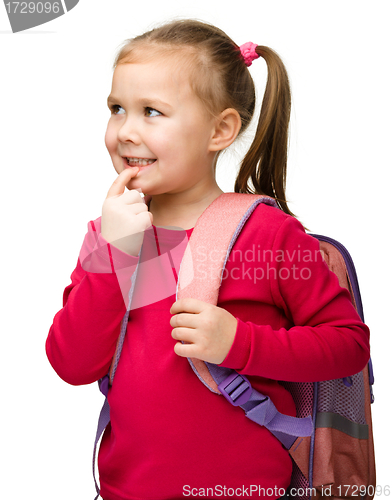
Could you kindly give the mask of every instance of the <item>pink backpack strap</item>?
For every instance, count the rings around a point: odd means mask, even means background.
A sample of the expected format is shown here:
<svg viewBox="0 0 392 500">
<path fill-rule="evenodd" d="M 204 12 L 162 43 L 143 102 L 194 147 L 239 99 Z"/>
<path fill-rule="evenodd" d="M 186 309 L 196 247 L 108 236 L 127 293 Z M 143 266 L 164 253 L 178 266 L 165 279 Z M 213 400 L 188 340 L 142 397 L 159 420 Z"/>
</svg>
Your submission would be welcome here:
<svg viewBox="0 0 392 500">
<path fill-rule="evenodd" d="M 267 196 L 237 193 L 223 193 L 210 204 L 197 221 L 190 238 L 181 263 L 177 288 L 177 300 L 186 297 L 191 297 L 215 305 L 218 301 L 218 295 L 223 271 L 231 250 L 244 225 L 257 206 L 262 203 L 277 207 L 275 200 Z M 217 383 L 213 379 L 207 366 L 203 361 L 193 358 L 188 358 L 192 368 L 201 381 L 213 392 L 220 394 Z"/>
</svg>

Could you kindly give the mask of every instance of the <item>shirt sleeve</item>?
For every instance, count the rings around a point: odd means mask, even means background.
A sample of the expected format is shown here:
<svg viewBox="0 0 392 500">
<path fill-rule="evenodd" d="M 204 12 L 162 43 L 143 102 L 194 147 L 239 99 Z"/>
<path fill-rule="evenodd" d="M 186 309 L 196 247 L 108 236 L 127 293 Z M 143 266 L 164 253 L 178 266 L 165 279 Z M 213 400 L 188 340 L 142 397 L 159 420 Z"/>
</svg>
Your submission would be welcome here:
<svg viewBox="0 0 392 500">
<path fill-rule="evenodd" d="M 269 267 L 269 286 L 274 303 L 284 314 L 287 325 L 277 328 L 267 324 L 261 325 L 239 319 L 235 339 L 230 351 L 221 366 L 232 368 L 245 375 L 255 375 L 277 380 L 300 382 L 309 382 L 341 378 L 355 374 L 362 370 L 368 361 L 370 355 L 369 340 L 369 329 L 361 320 L 351 302 L 349 292 L 340 286 L 336 275 L 329 270 L 320 253 L 318 240 L 306 234 L 301 224 L 294 217 L 287 217 L 279 228 L 274 239 Z"/>
<path fill-rule="evenodd" d="M 62 379 L 71 384 L 78 385 L 91 383 L 102 377 L 108 372 L 114 352 L 128 301 L 128 294 L 132 283 L 132 279 L 139 257 L 133 257 L 110 245 L 99 233 L 100 220 L 88 223 L 88 230 L 79 254 L 77 265 L 71 275 L 71 284 L 64 289 L 63 298 L 63 306 L 54 317 L 46 342 L 46 354 L 53 368 Z"/>
</svg>

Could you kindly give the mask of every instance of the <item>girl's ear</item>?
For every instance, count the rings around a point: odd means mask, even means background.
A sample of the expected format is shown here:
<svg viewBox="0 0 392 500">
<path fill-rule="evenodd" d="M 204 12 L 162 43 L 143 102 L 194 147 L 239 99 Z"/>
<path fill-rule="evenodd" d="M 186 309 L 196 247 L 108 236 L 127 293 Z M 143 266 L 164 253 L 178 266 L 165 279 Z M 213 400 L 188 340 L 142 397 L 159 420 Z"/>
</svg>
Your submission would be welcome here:
<svg viewBox="0 0 392 500">
<path fill-rule="evenodd" d="M 210 151 L 219 151 L 225 149 L 233 143 L 239 133 L 241 126 L 241 119 L 239 114 L 234 108 L 227 108 L 217 117 L 213 136 L 210 143 Z"/>
</svg>

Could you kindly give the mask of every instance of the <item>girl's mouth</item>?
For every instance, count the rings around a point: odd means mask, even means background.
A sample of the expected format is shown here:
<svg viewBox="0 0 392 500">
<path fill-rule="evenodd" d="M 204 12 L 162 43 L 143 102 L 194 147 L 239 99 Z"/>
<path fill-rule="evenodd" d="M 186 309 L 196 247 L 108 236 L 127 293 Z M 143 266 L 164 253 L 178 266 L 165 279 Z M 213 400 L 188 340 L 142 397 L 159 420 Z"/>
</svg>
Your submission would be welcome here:
<svg viewBox="0 0 392 500">
<path fill-rule="evenodd" d="M 131 157 L 123 157 L 126 163 L 130 166 L 135 166 L 142 167 L 150 165 L 156 161 L 156 159 L 143 158 Z"/>
</svg>

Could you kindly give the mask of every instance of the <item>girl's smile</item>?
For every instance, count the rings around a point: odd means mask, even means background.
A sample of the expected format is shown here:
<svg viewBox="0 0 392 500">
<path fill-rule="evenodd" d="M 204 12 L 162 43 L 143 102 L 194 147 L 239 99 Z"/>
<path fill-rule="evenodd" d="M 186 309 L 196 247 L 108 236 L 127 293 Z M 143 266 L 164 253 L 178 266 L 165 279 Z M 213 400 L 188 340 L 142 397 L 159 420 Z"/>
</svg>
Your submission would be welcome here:
<svg viewBox="0 0 392 500">
<path fill-rule="evenodd" d="M 126 160 L 127 164 L 127 166 L 146 166 L 151 164 L 155 162 L 157 160 L 153 159 L 139 158 L 128 157 L 123 158 Z"/>
<path fill-rule="evenodd" d="M 123 159 L 123 163 L 124 169 L 127 168 L 135 167 L 135 166 L 139 168 L 139 171 L 137 175 L 139 175 L 142 170 L 145 170 L 155 163 L 157 161 L 154 159 L 140 158 L 128 157 L 124 157 Z"/>
</svg>

